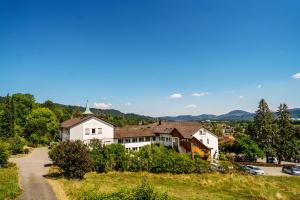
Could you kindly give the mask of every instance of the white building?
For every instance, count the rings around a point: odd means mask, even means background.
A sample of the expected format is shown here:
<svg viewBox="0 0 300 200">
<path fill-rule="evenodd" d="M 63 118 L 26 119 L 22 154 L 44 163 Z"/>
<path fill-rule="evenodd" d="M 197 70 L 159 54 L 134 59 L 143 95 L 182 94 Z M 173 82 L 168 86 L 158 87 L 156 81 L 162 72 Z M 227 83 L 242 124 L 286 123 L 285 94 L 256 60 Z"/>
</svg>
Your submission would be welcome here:
<svg viewBox="0 0 300 200">
<path fill-rule="evenodd" d="M 114 142 L 114 126 L 92 115 L 87 105 L 87 107 L 83 117 L 75 118 L 70 119 L 61 123 L 60 128 L 60 136 L 62 140 L 62 141 L 71 140 L 80 140 L 86 143 L 89 143 L 91 139 L 97 139 L 101 140 L 104 144 L 110 144 Z"/>
<path fill-rule="evenodd" d="M 87 117 L 75 118 L 66 121 L 61 124 L 60 129 L 60 134 L 62 141 L 71 140 L 80 140 L 86 143 L 89 143 L 91 139 L 97 139 L 101 140 L 104 144 L 108 144 L 113 143 L 114 139 L 114 128 L 112 125 L 93 116 L 85 116 Z"/>
<path fill-rule="evenodd" d="M 138 150 L 145 145 L 156 144 L 161 144 L 178 149 L 179 152 L 191 153 L 193 155 L 197 153 L 204 155 L 205 153 L 210 154 L 211 159 L 215 159 L 218 158 L 219 151 L 218 146 L 218 137 L 206 129 L 198 122 L 160 122 L 148 125 L 138 126 L 129 126 L 121 128 L 114 128 L 114 126 L 92 115 L 87 105 L 86 111 L 82 113 L 86 116 L 78 118 L 73 118 L 62 123 L 60 127 L 60 134 L 62 141 L 71 140 L 80 140 L 86 143 L 89 143 L 91 139 L 98 139 L 102 141 L 102 143 L 107 144 L 116 143 L 123 144 L 127 150 Z"/>
<path fill-rule="evenodd" d="M 192 136 L 196 138 L 206 146 L 210 148 L 211 148 L 211 154 L 212 158 L 218 158 L 219 154 L 218 141 L 218 137 L 216 135 L 209 131 L 203 128 L 201 128 Z"/>
</svg>

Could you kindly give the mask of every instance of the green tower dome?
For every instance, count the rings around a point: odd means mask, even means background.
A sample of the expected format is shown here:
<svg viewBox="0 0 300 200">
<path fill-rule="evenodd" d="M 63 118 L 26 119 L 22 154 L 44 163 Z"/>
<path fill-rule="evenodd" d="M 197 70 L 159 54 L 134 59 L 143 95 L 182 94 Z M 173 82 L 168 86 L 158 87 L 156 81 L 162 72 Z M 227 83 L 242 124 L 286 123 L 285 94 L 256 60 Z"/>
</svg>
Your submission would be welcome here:
<svg viewBox="0 0 300 200">
<path fill-rule="evenodd" d="M 86 110 L 81 114 L 86 115 L 93 115 L 93 114 L 90 110 L 88 102 L 88 99 L 86 105 Z"/>
</svg>

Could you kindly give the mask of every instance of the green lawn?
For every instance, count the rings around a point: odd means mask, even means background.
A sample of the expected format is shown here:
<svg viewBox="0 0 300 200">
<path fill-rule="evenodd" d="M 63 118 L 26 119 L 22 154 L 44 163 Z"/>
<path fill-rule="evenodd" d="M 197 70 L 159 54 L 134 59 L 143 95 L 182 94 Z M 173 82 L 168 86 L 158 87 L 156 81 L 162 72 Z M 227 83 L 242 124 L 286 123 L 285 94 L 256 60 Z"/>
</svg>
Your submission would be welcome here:
<svg viewBox="0 0 300 200">
<path fill-rule="evenodd" d="M 57 180 L 62 187 L 69 198 L 70 199 L 79 199 L 83 192 L 94 191 L 101 193 L 104 193 L 116 191 L 122 188 L 131 188 L 140 183 L 143 178 L 144 178 L 153 185 L 157 192 L 166 192 L 172 197 L 176 199 L 188 200 L 191 199 L 217 199 L 269 199 L 300 199 L 300 177 L 276 177 L 258 176 L 235 174 L 195 174 L 183 175 L 161 174 L 152 174 L 144 172 L 137 173 L 123 172 L 125 173 L 115 172 L 111 172 L 106 174 L 89 173 L 84 180 L 80 181 L 76 180 L 69 180 L 61 178 Z"/>
<path fill-rule="evenodd" d="M 5 199 L 13 199 L 17 197 L 20 193 L 21 191 L 18 184 L 18 174 L 17 167 L 10 167 L 8 168 L 0 168 L 0 200 Z"/>
</svg>

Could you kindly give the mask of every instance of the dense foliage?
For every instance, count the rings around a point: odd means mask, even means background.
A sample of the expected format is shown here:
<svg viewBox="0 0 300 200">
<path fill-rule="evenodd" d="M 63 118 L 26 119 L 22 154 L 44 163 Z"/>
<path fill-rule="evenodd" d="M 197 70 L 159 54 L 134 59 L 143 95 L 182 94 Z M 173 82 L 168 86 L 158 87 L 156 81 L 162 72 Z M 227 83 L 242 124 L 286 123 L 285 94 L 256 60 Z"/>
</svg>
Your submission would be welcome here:
<svg viewBox="0 0 300 200">
<path fill-rule="evenodd" d="M 11 145 L 12 154 L 22 153 L 24 145 L 36 146 L 41 145 L 48 145 L 54 142 L 58 141 L 58 128 L 60 123 L 73 117 L 82 117 L 82 112 L 84 108 L 76 106 L 68 106 L 55 103 L 47 99 L 44 103 L 37 103 L 33 95 L 17 93 L 12 95 L 8 95 L 5 97 L 0 97 L 0 140 L 8 141 Z M 142 122 L 145 124 L 154 122 L 154 118 L 132 114 L 125 114 L 115 110 L 108 110 L 92 109 L 95 115 L 100 118 L 117 126 L 136 125 Z"/>
<path fill-rule="evenodd" d="M 287 104 L 281 104 L 278 109 L 277 116 L 276 118 L 270 110 L 266 101 L 262 99 L 259 104 L 259 106 L 253 123 L 249 126 L 248 133 L 264 152 L 268 156 L 277 156 L 280 165 L 281 160 L 286 159 L 295 158 L 299 152 L 300 147 L 299 144 L 299 138 L 297 138 L 297 133 L 291 123 L 290 113 L 289 113 Z"/>
<path fill-rule="evenodd" d="M 238 154 L 243 154 L 246 158 L 250 159 L 254 158 L 258 158 L 258 157 L 262 158 L 264 155 L 263 151 L 259 148 L 259 146 L 249 137 L 251 136 L 241 133 L 240 133 L 236 135 L 236 136 L 234 144 L 235 152 Z"/>
<path fill-rule="evenodd" d="M 11 152 L 10 153 L 10 149 L 8 148 L 10 148 L 8 143 L 7 143 L 0 141 L 0 168 L 6 165 Z"/>
<path fill-rule="evenodd" d="M 52 141 L 58 139 L 58 132 L 59 122 L 57 119 L 56 115 L 48 108 L 35 108 L 37 109 L 33 109 L 31 113 L 26 117 L 25 131 L 25 135 L 32 143 L 43 144 L 48 144 Z"/>
<path fill-rule="evenodd" d="M 98 172 L 105 172 L 113 170 L 118 171 L 131 171 L 135 172 L 140 171 L 146 171 L 156 173 L 174 173 L 178 174 L 195 172 L 200 173 L 207 171 L 209 169 L 209 165 L 207 161 L 203 160 L 199 157 L 198 159 L 192 160 L 190 156 L 186 154 L 179 153 L 172 149 L 169 149 L 162 145 L 148 145 L 143 147 L 137 152 L 126 152 L 125 148 L 122 144 L 103 145 L 97 140 L 93 140 L 90 145 L 92 164 L 94 170 Z"/>
<path fill-rule="evenodd" d="M 85 173 L 89 172 L 91 169 L 91 161 L 89 151 L 87 146 L 80 141 L 78 140 L 76 141 L 69 141 L 63 142 L 56 146 L 49 152 L 49 156 L 53 162 L 53 164 L 59 167 L 62 171 L 65 176 L 69 178 L 77 178 L 81 179 L 84 177 Z"/>
</svg>

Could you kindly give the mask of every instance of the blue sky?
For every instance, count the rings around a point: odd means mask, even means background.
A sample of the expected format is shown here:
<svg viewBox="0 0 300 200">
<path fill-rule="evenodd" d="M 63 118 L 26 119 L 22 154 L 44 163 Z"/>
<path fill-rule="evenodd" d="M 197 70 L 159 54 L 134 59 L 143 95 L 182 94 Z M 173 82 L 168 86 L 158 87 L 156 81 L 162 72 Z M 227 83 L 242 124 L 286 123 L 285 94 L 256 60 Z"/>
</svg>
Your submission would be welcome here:
<svg viewBox="0 0 300 200">
<path fill-rule="evenodd" d="M 300 1 L 296 0 L 279 1 L 273 0 L 242 1 L 238 0 L 218 1 L 198 0 L 190 1 L 174 0 L 144 1 L 140 0 L 78 1 L 29 1 L 0 0 L 0 95 L 17 92 L 32 93 L 39 102 L 49 99 L 63 104 L 84 105 L 87 98 L 92 106 L 117 109 L 122 111 L 154 116 L 205 113 L 220 114 L 236 109 L 254 111 L 261 97 L 266 99 L 274 110 L 283 101 L 291 107 L 300 107 L 300 78 L 300 41 Z"/>
</svg>

